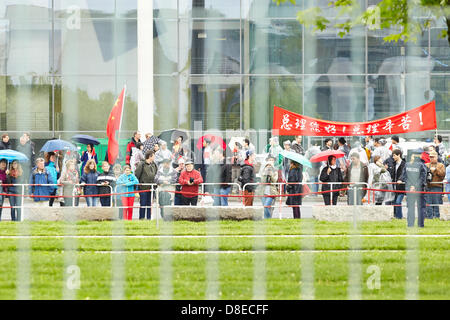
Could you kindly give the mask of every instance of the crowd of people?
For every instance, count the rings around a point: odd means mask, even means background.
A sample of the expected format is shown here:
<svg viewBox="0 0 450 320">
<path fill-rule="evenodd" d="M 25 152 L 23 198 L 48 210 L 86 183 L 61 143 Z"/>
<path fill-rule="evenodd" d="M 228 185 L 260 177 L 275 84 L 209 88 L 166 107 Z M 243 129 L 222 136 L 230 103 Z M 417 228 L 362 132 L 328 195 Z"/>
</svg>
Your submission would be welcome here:
<svg viewBox="0 0 450 320">
<path fill-rule="evenodd" d="M 139 219 L 151 219 L 151 207 L 157 192 L 162 216 L 166 205 L 198 205 L 200 185 L 206 183 L 201 191 L 212 195 L 212 206 L 228 206 L 229 197 L 237 183 L 241 188 L 244 206 L 253 206 L 255 197 L 260 198 L 265 218 L 272 218 L 273 202 L 282 194 L 287 197 L 286 204 L 292 208 L 293 218 L 300 218 L 305 182 L 312 183 L 310 190 L 314 193 L 321 191 L 324 205 L 336 205 L 340 196 L 346 196 L 349 205 L 361 205 L 366 199 L 368 189 L 374 189 L 369 195 L 377 205 L 394 205 L 394 216 L 399 219 L 403 217 L 401 205 L 407 191 L 428 191 L 433 193 L 407 196 L 408 207 L 417 204 L 424 218 L 438 218 L 443 196 L 444 182 L 450 181 L 450 168 L 441 136 L 436 134 L 434 141 L 421 150 L 409 151 L 407 160 L 398 136 L 392 136 L 389 149 L 385 137 L 365 137 L 364 141 L 356 139 L 350 143 L 343 138 L 326 138 L 322 146 L 314 145 L 304 149 L 301 136 L 296 136 L 292 141 L 286 140 L 280 146 L 279 137 L 271 137 L 265 151 L 265 158 L 261 164 L 256 161 L 256 149 L 247 137 L 242 145 L 238 142 L 228 148 L 208 138 L 202 139 L 202 147 L 193 152 L 182 136 L 178 136 L 170 150 L 167 142 L 149 133 L 141 141 L 141 132 L 135 132 L 127 145 L 124 167 L 119 163 L 111 164 L 105 160 L 100 165 L 94 145 L 88 144 L 82 153 L 57 151 L 44 153 L 43 157 L 36 156 L 35 146 L 27 133 L 23 134 L 15 149 L 30 158 L 27 162 L 0 160 L 0 178 L 3 194 L 0 198 L 0 218 L 5 199 L 9 198 L 12 220 L 20 220 L 22 195 L 31 195 L 35 205 L 52 206 L 57 201 L 63 206 L 79 206 L 80 198 L 84 197 L 88 206 L 119 206 L 122 219 L 131 220 L 135 198 L 139 196 Z M 312 167 L 305 167 L 300 163 L 281 156 L 283 150 L 297 153 L 308 159 L 321 152 L 329 150 L 340 150 L 345 156 L 329 156 L 327 161 L 312 163 Z M 8 135 L 3 133 L 0 150 L 12 148 Z M 28 184 L 27 188 L 21 186 Z"/>
</svg>

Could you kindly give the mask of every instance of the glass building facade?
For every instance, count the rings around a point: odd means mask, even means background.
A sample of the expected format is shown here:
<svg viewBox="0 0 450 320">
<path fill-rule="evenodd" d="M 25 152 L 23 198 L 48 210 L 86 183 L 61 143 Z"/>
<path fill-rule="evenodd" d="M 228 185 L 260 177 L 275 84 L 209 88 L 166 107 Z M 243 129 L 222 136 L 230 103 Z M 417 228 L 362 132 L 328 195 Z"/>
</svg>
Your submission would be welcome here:
<svg viewBox="0 0 450 320">
<path fill-rule="evenodd" d="M 201 129 L 267 130 L 271 128 L 274 104 L 311 117 L 337 121 L 365 121 L 381 118 L 414 108 L 432 100 L 436 100 L 438 129 L 443 132 L 450 130 L 450 50 L 448 40 L 438 37 L 446 27 L 445 21 L 436 21 L 421 35 L 416 43 L 385 43 L 382 38 L 389 34 L 389 30 L 370 30 L 362 27 L 341 38 L 335 29 L 315 33 L 295 20 L 297 11 L 318 4 L 326 8 L 328 0 L 297 0 L 296 6 L 288 2 L 278 7 L 272 0 L 153 0 L 153 16 L 138 11 L 138 0 L 1 0 L 0 8 L 0 130 L 13 136 L 30 130 L 34 137 L 43 139 L 59 135 L 63 137 L 76 132 L 89 132 L 104 138 L 108 115 L 123 85 L 127 84 L 128 92 L 122 130 L 131 132 L 137 129 L 139 108 L 152 108 L 138 104 L 138 13 L 153 22 L 153 55 L 153 128 L 155 132 L 173 128 L 194 129 L 196 121 L 201 121 Z M 335 20 L 336 12 L 327 8 L 326 15 Z M 377 1 L 361 0 L 364 9 Z"/>
</svg>

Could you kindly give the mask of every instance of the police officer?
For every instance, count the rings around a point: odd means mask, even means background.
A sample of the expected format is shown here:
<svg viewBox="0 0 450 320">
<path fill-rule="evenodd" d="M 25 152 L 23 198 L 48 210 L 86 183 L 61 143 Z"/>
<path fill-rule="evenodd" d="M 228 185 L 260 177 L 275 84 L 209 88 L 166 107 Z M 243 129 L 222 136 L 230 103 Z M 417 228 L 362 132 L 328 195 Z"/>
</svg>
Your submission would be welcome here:
<svg viewBox="0 0 450 320">
<path fill-rule="evenodd" d="M 424 161 L 421 157 L 422 151 L 420 150 L 413 150 L 411 153 L 411 160 L 406 164 L 405 171 L 405 176 L 406 192 L 421 192 L 425 190 L 427 179 L 427 168 Z M 418 214 L 418 227 L 424 227 L 425 210 L 426 206 L 425 199 L 425 194 L 421 193 L 407 193 L 407 206 L 408 210 L 407 215 L 407 219 L 408 227 L 413 227 L 415 218 L 415 205 L 417 202 Z"/>
</svg>

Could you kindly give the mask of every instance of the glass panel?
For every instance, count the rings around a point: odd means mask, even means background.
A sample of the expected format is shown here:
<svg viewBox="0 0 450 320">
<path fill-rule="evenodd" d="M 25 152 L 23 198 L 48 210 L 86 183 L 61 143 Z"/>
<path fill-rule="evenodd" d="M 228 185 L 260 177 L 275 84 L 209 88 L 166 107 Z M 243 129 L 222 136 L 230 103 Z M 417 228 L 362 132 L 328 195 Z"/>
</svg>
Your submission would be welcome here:
<svg viewBox="0 0 450 320">
<path fill-rule="evenodd" d="M 440 36 L 443 31 L 448 31 L 444 21 L 440 20 L 435 27 L 431 28 L 431 33 L 430 37 L 431 41 L 431 57 L 433 64 L 433 72 L 437 72 L 441 73 L 446 72 L 446 73 L 450 72 L 450 48 L 449 43 L 447 38 L 443 38 Z"/>
<path fill-rule="evenodd" d="M 240 73 L 240 21 L 200 21 L 196 20 L 191 22 L 189 30 L 180 30 L 180 36 L 185 40 L 179 40 L 186 45 L 190 45 L 191 59 L 191 74 L 236 74 Z M 193 39 L 189 42 L 187 39 L 189 38 Z"/>
<path fill-rule="evenodd" d="M 79 131 L 106 130 L 106 126 L 109 114 L 122 88 L 116 88 L 115 84 L 116 80 L 114 76 L 65 76 L 58 79 L 55 89 L 56 130 L 73 131 Z"/>
<path fill-rule="evenodd" d="M 153 17 L 156 18 L 176 18 L 178 17 L 177 8 L 177 1 L 179 0 L 154 0 L 153 3 Z M 125 0 L 123 1 L 127 1 L 129 0 Z"/>
<path fill-rule="evenodd" d="M 240 0 L 229 0 L 225 1 L 221 0 L 179 0 L 180 10 L 180 17 L 205 18 L 240 18 Z"/>
<path fill-rule="evenodd" d="M 302 74 L 302 26 L 295 20 L 290 21 L 282 20 L 263 20 L 259 21 L 246 21 L 243 40 L 244 56 L 250 54 L 249 61 L 247 56 L 243 58 L 245 65 L 245 73 L 266 74 Z M 248 37 L 250 39 L 248 44 L 247 42 Z"/>
<path fill-rule="evenodd" d="M 324 73 L 333 74 L 356 74 L 365 72 L 365 29 L 359 28 L 352 30 L 350 34 L 340 37 L 336 29 L 330 28 L 323 32 L 317 32 L 305 31 L 305 46 L 304 50 L 305 60 L 305 74 L 320 74 Z"/>
<path fill-rule="evenodd" d="M 397 74 L 405 72 L 405 62 L 406 64 L 405 55 L 406 51 L 404 41 L 394 42 L 386 42 L 382 39 L 389 34 L 389 31 L 376 30 L 377 31 L 368 31 L 368 73 L 374 74 L 378 73 L 383 74 L 389 74 L 393 73 Z"/>
<path fill-rule="evenodd" d="M 431 75 L 430 87 L 431 91 L 429 96 L 429 100 L 436 100 L 436 109 L 438 125 L 438 130 L 450 130 L 450 107 L 449 109 L 450 101 L 450 75 L 441 76 L 439 75 Z"/>
<path fill-rule="evenodd" d="M 83 20 L 78 28 L 74 29 L 66 24 L 66 20 L 59 20 L 55 27 L 55 36 L 57 42 L 55 46 L 55 64 L 57 72 L 63 75 L 73 74 L 98 75 L 114 74 L 118 73 L 131 74 L 136 74 L 137 66 L 137 22 L 134 20 Z"/>
<path fill-rule="evenodd" d="M 115 54 L 117 61 L 117 74 L 124 75 L 137 75 L 137 65 L 138 61 L 137 56 L 137 20 L 123 20 L 115 19 Z"/>
<path fill-rule="evenodd" d="M 315 75 L 313 76 L 305 76 L 305 93 L 304 114 L 312 117 L 326 120 L 348 122 L 353 122 L 366 121 L 365 98 L 365 76 L 347 76 L 325 75 Z"/>
<path fill-rule="evenodd" d="M 303 9 L 303 0 L 297 0 L 294 6 L 289 0 L 279 6 L 271 0 L 242 0 L 242 17 L 248 19 L 271 18 L 283 17 L 284 18 L 295 18 L 298 11 Z"/>
<path fill-rule="evenodd" d="M 27 19 L 32 17 L 35 20 L 48 20 L 52 16 L 51 12 L 52 0 L 2 0 L 0 3 L 0 17 L 5 19 L 14 20 Z"/>
<path fill-rule="evenodd" d="M 153 85 L 154 89 L 154 131 L 161 131 L 173 128 L 178 128 L 179 114 L 178 91 L 179 93 L 178 77 L 162 76 L 155 76 Z"/>
<path fill-rule="evenodd" d="M 115 12 L 115 0 L 86 0 L 82 1 L 78 0 L 60 0 L 55 2 L 55 16 L 58 18 L 76 17 L 78 16 L 84 18 L 98 18 L 113 17 Z"/>
<path fill-rule="evenodd" d="M 367 78 L 369 83 L 368 90 L 368 120 L 380 119 L 400 113 L 405 111 L 404 105 L 405 95 L 404 87 L 405 85 L 404 77 L 399 75 L 372 75 Z"/>
<path fill-rule="evenodd" d="M 273 118 L 273 106 L 276 105 L 285 109 L 298 113 L 303 113 L 302 105 L 303 101 L 302 92 L 303 94 L 302 77 L 258 77 L 246 77 L 245 82 L 245 92 L 249 94 L 245 96 L 244 105 L 244 113 L 245 129 L 249 128 L 257 130 L 262 129 L 266 130 L 272 128 Z"/>
<path fill-rule="evenodd" d="M 220 77 L 216 78 L 191 77 L 190 82 L 191 98 L 190 113 L 192 122 L 190 127 L 194 128 L 194 121 L 203 121 L 202 130 L 216 129 L 220 130 L 233 129 L 240 129 L 240 78 L 236 77 L 224 78 Z"/>
<path fill-rule="evenodd" d="M 48 76 L 39 76 L 14 76 L 8 77 L 4 76 L 0 76 L 0 126 L 2 131 L 47 131 L 51 130 L 52 117 L 51 108 L 51 95 L 52 91 L 51 80 Z"/>
<path fill-rule="evenodd" d="M 52 43 L 51 38 L 51 30 L 52 26 L 50 22 L 46 21 L 24 20 L 17 20 L 9 21 L 5 20 L 0 22 L 0 74 L 19 75 L 28 75 L 32 74 L 41 75 L 48 75 L 51 70 Z"/>
<path fill-rule="evenodd" d="M 169 74 L 177 72 L 177 68 L 178 54 L 177 50 L 178 46 L 177 44 L 178 40 L 177 31 L 177 21 L 159 20 L 154 20 L 154 35 L 153 56 L 154 74 Z"/>
<path fill-rule="evenodd" d="M 116 16 L 124 18 L 137 18 L 137 0 L 116 0 Z M 168 0 L 165 1 L 168 2 Z"/>
</svg>

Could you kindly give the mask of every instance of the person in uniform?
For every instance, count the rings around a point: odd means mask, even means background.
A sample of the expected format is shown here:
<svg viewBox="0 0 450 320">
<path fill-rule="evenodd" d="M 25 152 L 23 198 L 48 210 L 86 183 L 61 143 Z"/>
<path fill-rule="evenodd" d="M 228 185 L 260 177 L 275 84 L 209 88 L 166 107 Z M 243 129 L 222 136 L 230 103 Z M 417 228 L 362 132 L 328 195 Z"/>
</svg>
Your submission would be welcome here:
<svg viewBox="0 0 450 320">
<path fill-rule="evenodd" d="M 424 227 L 425 210 L 426 206 L 425 199 L 425 194 L 421 193 L 411 193 L 414 192 L 424 192 L 427 181 L 427 168 L 424 161 L 421 157 L 422 151 L 415 150 L 411 152 L 411 157 L 405 168 L 405 185 L 407 193 L 407 221 L 408 227 L 414 227 L 415 215 L 415 208 L 417 202 L 418 218 L 418 227 Z"/>
</svg>

